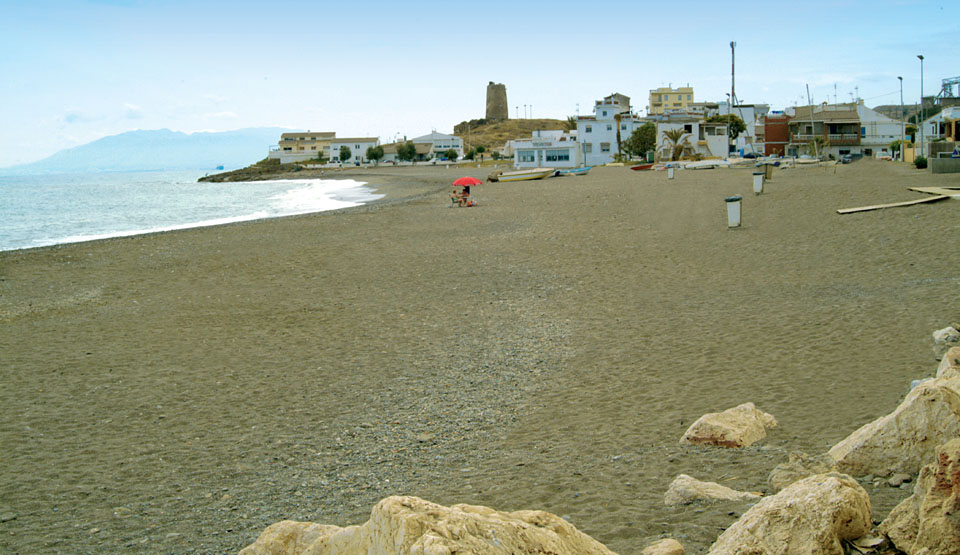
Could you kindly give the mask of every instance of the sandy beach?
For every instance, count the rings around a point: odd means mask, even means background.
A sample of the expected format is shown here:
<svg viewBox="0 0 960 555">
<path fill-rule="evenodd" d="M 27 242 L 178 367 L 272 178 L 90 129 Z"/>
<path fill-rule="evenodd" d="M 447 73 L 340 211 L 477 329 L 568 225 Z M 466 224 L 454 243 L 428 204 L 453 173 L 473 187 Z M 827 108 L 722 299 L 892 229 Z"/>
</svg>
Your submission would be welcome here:
<svg viewBox="0 0 960 555">
<path fill-rule="evenodd" d="M 933 175 L 902 164 L 864 160 L 846 166 L 778 171 L 761 196 L 752 195 L 750 170 L 680 171 L 672 182 L 665 173 L 596 167 L 588 176 L 476 186 L 477 208 L 449 209 L 448 183 L 462 174 L 484 178 L 491 169 L 385 168 L 343 172 L 343 177 L 367 181 L 388 197 L 371 205 L 333 212 L 0 254 L 0 537 L 2 553 L 230 553 L 250 544 L 266 526 L 285 518 L 349 526 L 365 521 L 373 504 L 391 494 L 415 495 L 441 504 L 472 503 L 503 510 L 542 509 L 562 516 L 618 553 L 635 553 L 660 537 L 674 537 L 692 553 L 700 553 L 750 505 L 730 502 L 665 508 L 662 494 L 680 472 L 742 490 L 770 492 L 766 474 L 795 451 L 821 453 L 863 424 L 894 409 L 913 379 L 934 375 L 931 332 L 960 319 L 960 273 L 955 244 L 960 204 L 957 200 L 841 216 L 836 209 L 921 198 L 906 187 L 960 185 L 958 175 Z M 677 441 L 696 417 L 751 401 L 780 422 L 761 443 L 741 450 L 681 447 Z M 911 492 L 867 483 L 877 521 Z M 743 228 L 727 230 L 724 197 L 743 193 Z"/>
</svg>

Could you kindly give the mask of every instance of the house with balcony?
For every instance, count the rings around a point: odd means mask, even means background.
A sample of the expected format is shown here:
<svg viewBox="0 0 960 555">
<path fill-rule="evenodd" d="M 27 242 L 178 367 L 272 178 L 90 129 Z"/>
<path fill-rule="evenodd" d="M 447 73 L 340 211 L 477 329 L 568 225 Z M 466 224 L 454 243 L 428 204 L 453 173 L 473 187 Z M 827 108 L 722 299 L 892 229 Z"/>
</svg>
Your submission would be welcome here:
<svg viewBox="0 0 960 555">
<path fill-rule="evenodd" d="M 786 154 L 791 156 L 814 155 L 814 151 L 811 147 L 813 141 L 817 141 L 816 153 L 837 157 L 844 155 L 878 156 L 891 154 L 889 144 L 901 137 L 901 122 L 894 120 L 866 107 L 862 100 L 856 103 L 824 104 L 811 107 L 807 106 L 795 107 L 788 125 L 790 136 Z"/>
<path fill-rule="evenodd" d="M 451 149 L 456 150 L 458 159 L 464 157 L 464 147 L 463 140 L 458 136 L 434 132 L 427 135 L 413 138 L 412 141 L 416 144 L 430 144 L 429 157 L 433 159 L 446 159 L 445 152 Z"/>
<path fill-rule="evenodd" d="M 647 107 L 647 115 L 658 115 L 673 112 L 684 112 L 689 111 L 689 105 L 694 102 L 694 95 L 693 88 L 689 86 L 681 87 L 675 89 L 671 87 L 662 87 L 649 91 L 649 103 Z"/>
<path fill-rule="evenodd" d="M 616 155 L 620 153 L 620 144 L 632 135 L 633 131 L 641 126 L 646 121 L 632 112 L 629 97 L 618 93 L 614 93 L 595 102 L 593 116 L 578 116 L 577 121 L 577 137 L 583 151 L 583 163 L 590 166 L 607 164 L 615 160 Z"/>
<path fill-rule="evenodd" d="M 279 159 L 281 164 L 300 162 L 321 156 L 330 159 L 330 147 L 331 141 L 335 136 L 335 132 L 308 132 L 298 132 L 282 133 L 278 144 L 272 147 L 267 155 L 269 159 Z"/>
</svg>

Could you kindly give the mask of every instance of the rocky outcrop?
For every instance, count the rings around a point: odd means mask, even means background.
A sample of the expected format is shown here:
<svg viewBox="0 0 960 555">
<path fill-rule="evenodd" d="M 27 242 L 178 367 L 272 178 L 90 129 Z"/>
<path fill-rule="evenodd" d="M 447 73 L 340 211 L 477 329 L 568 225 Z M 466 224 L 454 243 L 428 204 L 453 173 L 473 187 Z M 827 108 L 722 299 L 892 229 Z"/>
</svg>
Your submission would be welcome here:
<svg viewBox="0 0 960 555">
<path fill-rule="evenodd" d="M 768 476 L 768 483 L 775 491 L 779 491 L 799 480 L 814 475 L 836 471 L 836 463 L 828 455 L 817 455 L 813 456 L 800 452 L 792 452 L 788 462 L 777 465 Z"/>
<path fill-rule="evenodd" d="M 945 353 L 941 361 L 936 374 L 937 377 L 946 377 L 951 378 L 956 377 L 960 377 L 960 347 L 953 347 Z"/>
<path fill-rule="evenodd" d="M 877 530 L 886 535 L 898 549 L 909 555 L 960 555 L 960 439 L 955 439 L 937 448 L 936 459 L 921 470 L 913 495 L 894 508 Z"/>
<path fill-rule="evenodd" d="M 960 377 L 942 377 L 922 382 L 913 389 L 893 412 L 865 425 L 831 448 L 828 454 L 835 460 L 840 471 L 858 475 L 874 474 L 879 475 L 888 475 L 895 472 L 917 473 L 925 462 L 932 459 L 937 446 L 960 436 Z"/>
<path fill-rule="evenodd" d="M 934 345 L 933 349 L 936 359 L 941 359 L 946 352 L 953 347 L 960 346 L 960 324 L 952 324 L 952 325 L 937 331 L 933 332 Z"/>
<path fill-rule="evenodd" d="M 842 541 L 861 537 L 869 531 L 872 525 L 870 502 L 867 492 L 852 478 L 843 474 L 829 473 L 806 478 L 791 485 L 776 495 L 761 500 L 721 535 L 708 551 L 708 555 L 748 554 L 758 555 L 844 555 Z"/>
<path fill-rule="evenodd" d="M 714 482 L 703 482 L 681 473 L 670 485 L 664 496 L 664 504 L 668 506 L 689 504 L 698 500 L 757 501 L 762 497 L 753 493 L 737 491 Z"/>
<path fill-rule="evenodd" d="M 704 444 L 725 447 L 745 447 L 765 437 L 767 428 L 776 426 L 776 419 L 771 415 L 757 409 L 753 403 L 746 403 L 719 413 L 711 413 L 704 415 L 691 425 L 680 440 L 680 444 Z"/>
<path fill-rule="evenodd" d="M 677 541 L 669 538 L 667 539 L 661 540 L 643 549 L 641 555 L 685 555 L 685 548 Z"/>
<path fill-rule="evenodd" d="M 241 555 L 317 555 L 333 553 L 341 555 L 374 553 L 440 555 L 455 553 L 511 554 L 516 553 L 567 553 L 611 555 L 612 551 L 555 515 L 540 511 L 499 512 L 486 507 L 467 505 L 441 506 L 416 497 L 392 496 L 384 499 L 373 508 L 370 519 L 363 525 L 343 528 L 302 522 L 284 521 L 268 527 L 255 542 L 241 551 Z"/>
</svg>

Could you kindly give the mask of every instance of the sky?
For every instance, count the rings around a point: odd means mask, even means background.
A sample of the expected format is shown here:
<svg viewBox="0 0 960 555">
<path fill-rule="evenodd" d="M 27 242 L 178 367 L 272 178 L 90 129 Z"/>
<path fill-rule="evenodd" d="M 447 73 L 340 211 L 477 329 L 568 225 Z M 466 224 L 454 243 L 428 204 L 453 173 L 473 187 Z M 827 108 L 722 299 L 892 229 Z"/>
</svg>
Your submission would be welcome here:
<svg viewBox="0 0 960 555">
<path fill-rule="evenodd" d="M 376 0 L 328 2 L 89 0 L 0 0 L 0 167 L 36 161 L 59 151 L 130 130 L 165 128 L 183 132 L 216 131 L 265 126 L 336 132 L 339 137 L 378 136 L 384 143 L 437 131 L 450 133 L 460 121 L 484 117 L 486 86 L 489 81 L 505 84 L 511 117 L 557 118 L 591 113 L 593 102 L 617 91 L 630 97 L 635 110 L 643 115 L 651 88 L 692 85 L 696 101 L 723 101 L 730 90 L 731 41 L 736 41 L 736 94 L 741 103 L 766 103 L 774 110 L 805 103 L 808 84 L 814 103 L 850 100 L 856 94 L 869 106 L 900 103 L 900 75 L 905 103 L 918 103 L 921 91 L 920 53 L 923 57 L 923 92 L 936 95 L 944 78 L 960 76 L 960 3 L 956 0 L 885 1 L 810 1 L 802 3 L 646 2 L 499 1 L 418 3 Z"/>
</svg>

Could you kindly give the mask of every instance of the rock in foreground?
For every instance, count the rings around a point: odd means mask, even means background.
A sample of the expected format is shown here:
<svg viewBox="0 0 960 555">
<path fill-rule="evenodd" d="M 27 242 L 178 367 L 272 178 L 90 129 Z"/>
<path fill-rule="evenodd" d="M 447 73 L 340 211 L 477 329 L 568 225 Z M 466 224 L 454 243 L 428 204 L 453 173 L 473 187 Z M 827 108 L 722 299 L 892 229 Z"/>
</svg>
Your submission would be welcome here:
<svg viewBox="0 0 960 555">
<path fill-rule="evenodd" d="M 895 508 L 877 530 L 890 538 L 898 549 L 909 555 L 921 554 L 928 555 L 960 555 L 960 438 L 939 447 L 934 462 L 925 466 L 921 471 L 912 496 L 906 499 Z"/>
<path fill-rule="evenodd" d="M 945 328 L 933 332 L 934 345 L 933 350 L 935 356 L 938 360 L 942 358 L 947 351 L 953 347 L 960 346 L 960 324 L 954 324 Z"/>
<path fill-rule="evenodd" d="M 318 555 L 335 553 L 339 555 L 378 553 L 395 554 L 447 555 L 454 553 L 500 554 L 567 553 L 609 555 L 613 552 L 556 515 L 540 511 L 499 512 L 486 507 L 461 504 L 445 507 L 411 496 L 392 496 L 381 501 L 373 508 L 370 519 L 363 525 L 343 528 L 302 522 L 282 521 L 267 528 L 254 543 L 241 551 L 241 555 Z"/>
<path fill-rule="evenodd" d="M 681 473 L 670 485 L 664 497 L 664 504 L 668 506 L 686 504 L 699 500 L 756 501 L 762 497 L 753 493 L 737 491 L 714 482 L 703 482 Z"/>
<path fill-rule="evenodd" d="M 749 510 L 719 537 L 709 550 L 708 555 L 750 554 L 755 555 L 844 555 L 842 541 L 861 537 L 869 531 L 872 525 L 870 501 L 867 493 L 854 479 L 842 474 L 830 473 L 810 477 L 794 483 L 776 495 L 762 500 Z"/>
<path fill-rule="evenodd" d="M 945 376 L 922 382 L 909 393 L 901 404 L 891 413 L 865 425 L 831 448 L 828 454 L 836 461 L 840 471 L 858 475 L 874 474 L 888 475 L 897 471 L 915 475 L 925 463 L 933 458 L 937 446 L 960 436 L 960 377 Z"/>
<path fill-rule="evenodd" d="M 680 543 L 673 539 L 668 538 L 659 541 L 645 548 L 641 553 L 641 555 L 685 555 L 685 549 Z"/>
<path fill-rule="evenodd" d="M 780 491 L 796 481 L 814 475 L 837 471 L 835 461 L 827 455 L 810 455 L 800 452 L 795 452 L 790 455 L 788 462 L 777 465 L 768 477 L 768 484 L 776 491 Z"/>
<path fill-rule="evenodd" d="M 691 425 L 680 440 L 680 444 L 705 444 L 726 447 L 744 447 L 762 439 L 766 436 L 766 428 L 776 426 L 776 419 L 771 415 L 757 409 L 753 403 L 749 402 L 719 413 L 711 413 L 704 415 Z"/>
</svg>

